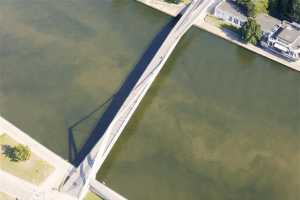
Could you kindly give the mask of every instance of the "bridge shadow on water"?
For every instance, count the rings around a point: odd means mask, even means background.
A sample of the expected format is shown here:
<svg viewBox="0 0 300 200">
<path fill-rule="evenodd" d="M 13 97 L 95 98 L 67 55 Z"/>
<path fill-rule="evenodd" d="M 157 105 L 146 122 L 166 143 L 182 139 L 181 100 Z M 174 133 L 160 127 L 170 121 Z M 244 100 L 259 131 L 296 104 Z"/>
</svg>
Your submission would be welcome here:
<svg viewBox="0 0 300 200">
<path fill-rule="evenodd" d="M 154 38 L 151 42 L 148 47 L 145 51 L 142 56 L 133 69 L 129 74 L 118 91 L 109 99 L 103 104 L 97 108 L 89 114 L 75 123 L 68 129 L 69 149 L 69 159 L 72 164 L 77 167 L 86 156 L 100 139 L 114 118 L 133 88 L 156 53 L 172 29 L 176 24 L 180 18 L 180 14 L 179 16 L 172 18 L 159 32 Z M 98 110 L 104 106 L 102 105 L 110 103 L 98 121 L 82 148 L 78 151 L 74 140 L 73 129 L 78 125 L 84 121 Z"/>
</svg>

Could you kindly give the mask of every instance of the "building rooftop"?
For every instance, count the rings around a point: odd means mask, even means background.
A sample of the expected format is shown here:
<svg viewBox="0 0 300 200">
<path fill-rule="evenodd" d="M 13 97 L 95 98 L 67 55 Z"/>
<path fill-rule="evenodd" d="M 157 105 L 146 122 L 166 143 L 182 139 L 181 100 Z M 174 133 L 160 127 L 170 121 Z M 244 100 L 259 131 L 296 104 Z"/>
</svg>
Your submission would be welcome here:
<svg viewBox="0 0 300 200">
<path fill-rule="evenodd" d="M 263 32 L 271 32 L 274 28 L 276 25 L 280 25 L 281 23 L 281 21 L 280 20 L 273 17 L 264 13 L 260 13 L 262 14 L 259 14 L 256 18 L 257 23 L 260 24 L 261 28 Z"/>
<path fill-rule="evenodd" d="M 297 49 L 297 50 L 300 49 L 300 37 L 298 37 L 296 41 L 292 44 L 292 48 Z"/>
<path fill-rule="evenodd" d="M 295 24 L 284 21 L 282 24 L 282 26 L 274 33 L 273 37 L 278 39 L 280 41 L 290 46 L 295 49 L 300 49 L 300 27 L 296 26 L 295 25 Z"/>
<path fill-rule="evenodd" d="M 279 34 L 278 32 L 278 38 L 284 41 L 289 44 L 290 44 L 296 41 L 300 35 L 300 31 L 299 31 L 295 29 L 290 26 L 287 26 L 283 28 L 280 32 Z"/>
<path fill-rule="evenodd" d="M 242 20 L 246 21 L 247 19 L 246 15 L 243 12 L 238 6 L 233 3 L 229 1 L 226 0 L 224 1 L 218 5 L 218 9 L 222 10 L 223 11 L 231 14 L 232 15 L 237 17 Z"/>
</svg>

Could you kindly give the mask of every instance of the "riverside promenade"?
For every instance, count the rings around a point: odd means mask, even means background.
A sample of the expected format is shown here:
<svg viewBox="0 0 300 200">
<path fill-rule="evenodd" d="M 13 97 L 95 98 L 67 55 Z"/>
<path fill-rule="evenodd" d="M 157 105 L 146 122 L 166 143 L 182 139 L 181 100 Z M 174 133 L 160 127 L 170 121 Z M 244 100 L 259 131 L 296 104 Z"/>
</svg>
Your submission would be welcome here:
<svg viewBox="0 0 300 200">
<path fill-rule="evenodd" d="M 5 119 L 0 115 L 0 137 L 2 134 L 6 134 L 18 143 L 28 146 L 34 154 L 53 166 L 54 170 L 41 184 L 37 185 L 30 183 L 27 181 L 13 175 L 0 169 L 0 192 L 6 194 L 15 199 L 22 200 L 76 200 L 78 199 L 71 196 L 58 190 L 67 174 L 75 167 L 62 158 L 39 143 L 21 130 Z M 89 190 L 105 200 L 109 200 L 111 198 L 104 198 L 107 197 L 119 197 L 120 195 L 98 181 L 93 179 L 90 184 L 88 188 Z"/>
<path fill-rule="evenodd" d="M 57 189 L 63 179 L 67 173 L 72 167 L 72 165 L 39 143 L 33 139 L 28 135 L 0 116 L 0 134 L 6 134 L 12 138 L 17 142 L 25 145 L 29 147 L 33 153 L 54 167 L 54 171 L 50 174 L 42 184 L 37 186 L 29 183 L 19 178 L 5 172 L 1 172 L 1 178 L 0 191 L 7 193 L 11 196 L 22 200 L 37 199 L 58 199 L 63 198 L 67 200 L 71 200 L 74 199 L 70 197 L 57 192 Z"/>
<path fill-rule="evenodd" d="M 233 33 L 229 30 L 222 29 L 215 26 L 207 22 L 204 17 L 200 17 L 195 21 L 194 26 L 195 26 L 211 33 L 228 41 L 240 46 L 260 55 L 268 58 L 285 66 L 297 71 L 300 71 L 300 61 L 290 62 L 280 57 L 276 54 L 272 52 L 267 51 L 264 49 L 258 47 L 251 44 L 247 44 L 240 40 L 235 33 Z M 184 3 L 176 4 L 168 3 L 163 0 L 136 0 L 150 7 L 165 13 L 169 15 L 174 16 L 182 10 L 186 6 Z M 211 7 L 204 13 L 206 15 L 214 9 L 213 6 L 220 0 L 209 0 L 213 2 Z"/>
</svg>

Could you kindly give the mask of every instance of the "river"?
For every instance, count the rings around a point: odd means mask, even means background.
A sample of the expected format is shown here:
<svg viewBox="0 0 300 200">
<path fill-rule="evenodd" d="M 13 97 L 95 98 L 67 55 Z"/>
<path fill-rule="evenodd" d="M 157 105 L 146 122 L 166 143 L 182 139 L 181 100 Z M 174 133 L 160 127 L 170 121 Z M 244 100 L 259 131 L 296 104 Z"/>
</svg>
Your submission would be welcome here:
<svg viewBox="0 0 300 200">
<path fill-rule="evenodd" d="M 155 199 L 164 199 L 269 200 L 295 200 L 300 198 L 300 74 L 196 28 L 192 28 L 182 39 L 120 138 L 98 175 L 98 179 L 130 199 L 142 200 Z M 106 103 L 94 114 L 74 127 L 76 122 L 101 105 L 115 93 L 141 56 L 158 31 L 169 21 L 170 17 L 149 8 L 132 0 L 54 0 L 50 1 L 38 0 L 0 0 L 0 18 L 1 22 L 0 41 L 0 112 L 2 116 L 15 124 L 34 138 L 67 160 L 70 145 L 69 132 L 71 127 L 77 148 L 84 143 L 90 131 L 105 108 Z"/>
</svg>

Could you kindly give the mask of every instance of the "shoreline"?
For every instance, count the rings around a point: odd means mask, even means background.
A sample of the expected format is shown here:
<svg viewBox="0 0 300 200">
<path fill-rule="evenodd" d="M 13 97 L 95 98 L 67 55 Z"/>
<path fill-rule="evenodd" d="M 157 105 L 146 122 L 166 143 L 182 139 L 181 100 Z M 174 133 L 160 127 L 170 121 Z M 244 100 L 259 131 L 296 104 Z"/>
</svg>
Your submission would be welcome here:
<svg viewBox="0 0 300 200">
<path fill-rule="evenodd" d="M 163 2 L 164 1 L 154 0 L 136 0 L 136 1 L 148 6 L 152 8 L 174 17 L 180 13 L 186 6 L 184 3 L 175 4 Z"/>
<path fill-rule="evenodd" d="M 0 115 L 0 135 L 5 134 L 12 138 L 17 142 L 24 145 L 28 146 L 34 154 L 38 156 L 44 161 L 50 164 L 54 169 L 52 173 L 39 185 L 31 183 L 26 180 L 9 173 L 0 169 L 0 174 L 5 181 L 0 182 L 0 192 L 4 193 L 12 197 L 21 199 L 38 198 L 42 197 L 44 199 L 54 199 L 75 200 L 74 198 L 65 193 L 59 192 L 59 188 L 62 182 L 66 177 L 75 167 L 70 163 L 38 142 L 27 134 L 5 119 Z M 99 180 L 94 179 L 93 182 L 102 185 L 102 188 L 107 187 L 98 181 Z M 100 198 L 98 194 L 89 189 L 89 193 L 93 193 Z M 17 190 L 15 190 L 17 186 L 21 187 Z"/>
<path fill-rule="evenodd" d="M 31 192 L 33 196 L 36 193 L 42 194 L 40 193 L 47 194 L 52 193 L 54 195 L 53 193 L 57 193 L 58 188 L 65 176 L 73 167 L 70 163 L 66 161 L 62 158 L 36 141 L 28 135 L 8 121 L 1 116 L 0 117 L 0 133 L 6 134 L 17 142 L 21 144 L 25 145 L 29 147 L 33 153 L 40 157 L 41 159 L 50 164 L 54 167 L 54 171 L 39 185 L 34 185 L 35 192 Z M 14 175 L 8 174 L 13 178 L 14 178 Z M 14 195 L 13 193 L 9 195 Z M 19 179 L 21 178 L 16 177 Z"/>
<path fill-rule="evenodd" d="M 230 31 L 224 30 L 217 27 L 205 21 L 205 17 L 210 13 L 206 13 L 206 15 L 204 16 L 199 17 L 193 25 L 197 27 L 223 39 L 235 44 L 248 50 L 261 56 L 263 56 L 271 60 L 281 64 L 293 70 L 300 72 L 300 61 L 292 62 L 290 62 L 276 54 L 268 51 L 265 49 L 255 46 L 251 44 L 247 44 L 243 42 L 234 34 Z M 173 16 L 175 16 L 180 13 L 184 9 L 186 5 L 183 3 L 177 4 L 173 4 L 165 2 L 161 0 L 136 0 L 139 2 L 147 6 L 160 11 L 166 14 Z"/>
<path fill-rule="evenodd" d="M 53 178 L 51 176 L 62 174 L 66 174 L 66 172 L 70 170 L 73 166 L 62 158 L 35 140 L 21 130 L 5 119 L 1 116 L 0 117 L 0 132 L 6 134 L 15 140 L 19 143 L 23 144 L 29 147 L 31 150 L 33 152 L 42 159 L 55 167 L 55 169 L 51 175 L 47 178 L 47 180 L 42 183 L 41 186 L 44 186 L 45 184 L 49 184 L 49 178 Z M 62 181 L 61 180 L 57 180 L 58 178 L 54 179 L 56 180 L 51 180 L 52 185 L 56 185 L 58 181 Z"/>
</svg>

